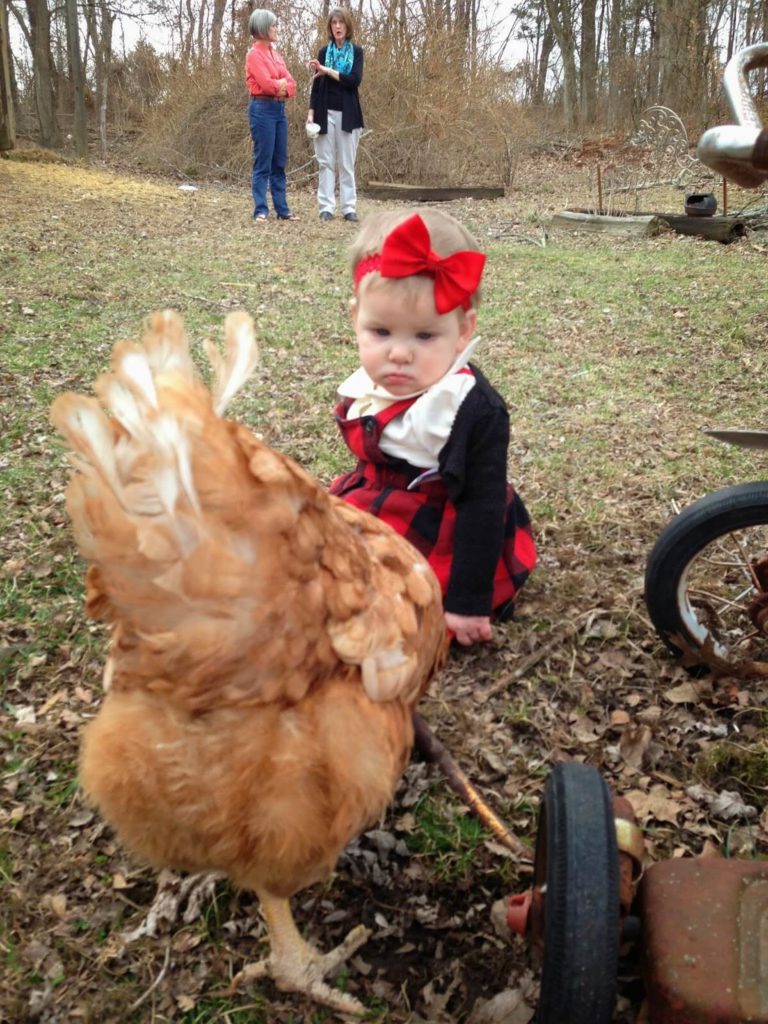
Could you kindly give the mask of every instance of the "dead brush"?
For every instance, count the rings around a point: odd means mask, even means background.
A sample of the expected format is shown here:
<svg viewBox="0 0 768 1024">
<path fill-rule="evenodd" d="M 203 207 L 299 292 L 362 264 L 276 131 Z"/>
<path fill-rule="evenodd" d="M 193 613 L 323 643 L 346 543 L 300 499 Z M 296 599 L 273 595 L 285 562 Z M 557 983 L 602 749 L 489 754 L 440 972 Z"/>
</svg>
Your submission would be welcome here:
<svg viewBox="0 0 768 1024">
<path fill-rule="evenodd" d="M 145 119 L 135 146 L 135 159 L 145 168 L 167 173 L 171 171 L 181 177 L 204 177 L 227 181 L 247 180 L 251 158 L 251 145 L 246 118 L 243 111 L 243 87 L 230 67 L 220 76 L 212 70 L 192 73 L 178 71 L 170 82 L 165 101 L 149 113 Z"/>
<path fill-rule="evenodd" d="M 515 100 L 513 77 L 480 52 L 470 67 L 465 43 L 459 35 L 415 25 L 406 36 L 398 25 L 364 23 L 356 36 L 366 53 L 361 96 L 366 128 L 358 156 L 358 182 L 363 186 L 367 180 L 401 181 L 416 184 L 512 184 L 519 156 L 537 141 L 534 121 Z M 252 159 L 243 68 L 246 39 L 223 59 L 220 70 L 208 63 L 193 69 L 167 69 L 160 93 L 164 98 L 145 109 L 138 124 L 133 159 L 142 169 L 191 177 L 247 183 Z M 313 183 L 316 166 L 304 134 L 310 79 L 306 64 L 323 40 L 311 42 L 290 33 L 290 21 L 284 21 L 280 48 L 297 83 L 296 98 L 285 105 L 289 123 L 289 175 L 296 184 Z M 153 68 L 153 88 L 157 96 L 157 68 Z M 133 113 L 140 109 L 134 96 L 129 107 Z"/>
</svg>

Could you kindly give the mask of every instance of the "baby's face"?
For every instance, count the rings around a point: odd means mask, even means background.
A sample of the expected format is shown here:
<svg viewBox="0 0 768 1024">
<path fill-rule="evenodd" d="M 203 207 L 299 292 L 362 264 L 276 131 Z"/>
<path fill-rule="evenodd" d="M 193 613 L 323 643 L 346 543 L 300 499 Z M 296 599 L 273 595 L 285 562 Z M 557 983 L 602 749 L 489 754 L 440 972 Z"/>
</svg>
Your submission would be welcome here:
<svg viewBox="0 0 768 1024">
<path fill-rule="evenodd" d="M 435 310 L 433 281 L 425 277 L 414 292 L 412 280 L 406 293 L 399 283 L 381 287 L 375 281 L 363 289 L 351 309 L 362 365 L 373 381 L 395 395 L 406 395 L 428 388 L 444 376 L 472 338 L 476 325 L 476 312 L 458 309 L 442 315 Z"/>
</svg>

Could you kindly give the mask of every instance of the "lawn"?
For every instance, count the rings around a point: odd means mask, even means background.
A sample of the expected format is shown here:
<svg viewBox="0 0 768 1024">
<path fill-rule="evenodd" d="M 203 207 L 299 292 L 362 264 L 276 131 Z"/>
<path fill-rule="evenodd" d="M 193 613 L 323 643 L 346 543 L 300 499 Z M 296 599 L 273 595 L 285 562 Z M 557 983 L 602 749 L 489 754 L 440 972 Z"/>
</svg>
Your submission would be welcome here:
<svg viewBox="0 0 768 1024">
<path fill-rule="evenodd" d="M 643 572 L 648 549 L 675 509 L 715 488 L 764 475 L 762 456 L 720 445 L 701 434 L 702 426 L 763 427 L 768 320 L 765 311 L 766 248 L 757 235 L 730 246 L 670 234 L 636 240 L 546 232 L 546 219 L 563 198 L 586 201 L 584 171 L 542 161 L 523 170 L 504 200 L 445 204 L 473 230 L 488 255 L 477 360 L 513 411 L 509 472 L 531 512 L 541 557 L 512 622 L 498 628 L 492 646 L 457 652 L 421 709 L 432 727 L 514 833 L 533 844 L 538 802 L 549 768 L 560 759 L 587 760 L 636 805 L 652 859 L 716 849 L 749 857 L 767 852 L 765 684 L 703 681 L 681 689 L 688 678 L 657 643 L 643 605 Z M 111 832 L 81 800 L 76 785 L 78 731 L 99 705 L 105 633 L 82 616 L 82 565 L 74 549 L 64 506 L 66 459 L 46 416 L 51 400 L 65 390 L 89 390 L 117 339 L 137 336 L 146 313 L 165 306 L 180 311 L 195 342 L 219 337 L 226 312 L 243 307 L 254 316 L 261 350 L 261 367 L 230 412 L 326 482 L 349 463 L 331 417 L 336 384 L 357 364 L 348 315 L 350 224 L 320 224 L 310 192 L 291 197 L 301 221 L 254 226 L 247 191 L 210 185 L 186 193 L 170 183 L 53 163 L 0 161 L 0 387 L 2 395 L 0 544 L 3 798 L 0 815 L 0 1021 L 314 1023 L 332 1018 L 264 985 L 226 996 L 230 976 L 258 952 L 263 932 L 254 898 L 221 883 L 198 915 L 129 943 L 123 933 L 140 924 L 152 900 L 154 876 L 127 856 Z M 361 918 L 375 931 L 341 982 L 367 1002 L 370 1020 L 468 1022 L 477 1003 L 506 988 L 527 990 L 531 984 L 523 946 L 500 935 L 490 919 L 493 902 L 527 885 L 530 873 L 469 817 L 436 769 L 415 757 L 387 821 L 349 847 L 332 882 L 296 898 L 298 923 L 325 949 Z M 758 816 L 723 822 L 685 790 L 702 781 L 714 792 L 735 789 Z M 616 1020 L 636 1020 L 638 993 L 626 983 Z M 384 204 L 362 198 L 361 214 Z M 682 208 L 681 193 L 658 200 Z"/>
</svg>

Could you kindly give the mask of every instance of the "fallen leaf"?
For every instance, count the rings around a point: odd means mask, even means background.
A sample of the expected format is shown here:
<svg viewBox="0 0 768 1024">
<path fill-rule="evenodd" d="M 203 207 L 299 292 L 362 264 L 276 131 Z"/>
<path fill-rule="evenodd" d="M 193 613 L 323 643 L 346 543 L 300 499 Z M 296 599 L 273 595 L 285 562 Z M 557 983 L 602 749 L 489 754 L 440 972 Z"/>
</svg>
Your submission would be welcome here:
<svg viewBox="0 0 768 1024">
<path fill-rule="evenodd" d="M 664 692 L 664 698 L 668 701 L 675 704 L 688 703 L 697 703 L 701 694 L 694 683 L 686 681 L 669 690 Z"/>
<path fill-rule="evenodd" d="M 65 894 L 61 893 L 58 893 L 50 897 L 50 906 L 55 915 L 60 918 L 64 918 L 66 914 L 67 904 L 67 898 Z"/>
<path fill-rule="evenodd" d="M 499 993 L 490 1000 L 478 1000 L 469 1017 L 468 1024 L 528 1024 L 532 1019 L 535 1012 L 534 1008 L 528 1005 L 520 991 L 516 989 L 508 989 Z"/>
<path fill-rule="evenodd" d="M 652 731 L 650 727 L 643 724 L 636 723 L 631 725 L 622 733 L 619 743 L 619 749 L 625 762 L 632 767 L 640 769 L 644 758 L 652 739 Z"/>
<path fill-rule="evenodd" d="M 597 742 L 599 738 L 595 731 L 596 727 L 595 723 L 585 715 L 577 714 L 572 714 L 569 719 L 572 735 L 578 742 L 588 744 Z"/>
<path fill-rule="evenodd" d="M 666 787 L 659 785 L 654 785 L 648 793 L 641 790 L 633 790 L 624 794 L 632 806 L 634 810 L 639 823 L 644 825 L 649 819 L 678 825 L 678 815 L 685 809 L 680 802 L 669 797 Z"/>
<path fill-rule="evenodd" d="M 71 818 L 69 822 L 69 827 L 76 828 L 80 828 L 89 824 L 94 819 L 94 812 L 86 809 L 83 809 Z"/>
<path fill-rule="evenodd" d="M 35 709 L 31 706 L 22 706 L 14 707 L 10 709 L 15 719 L 18 724 L 34 724 L 36 721 L 36 716 Z"/>
<path fill-rule="evenodd" d="M 67 696 L 67 690 L 59 690 L 50 697 L 48 699 L 39 710 L 37 714 L 44 715 L 61 700 Z"/>
</svg>

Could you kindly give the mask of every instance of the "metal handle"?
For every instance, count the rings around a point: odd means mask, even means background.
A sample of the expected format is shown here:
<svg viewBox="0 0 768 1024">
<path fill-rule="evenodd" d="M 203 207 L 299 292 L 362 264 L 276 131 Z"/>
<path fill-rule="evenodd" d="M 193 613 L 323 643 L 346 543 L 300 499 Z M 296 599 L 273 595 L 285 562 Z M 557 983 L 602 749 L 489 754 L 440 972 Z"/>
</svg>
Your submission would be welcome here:
<svg viewBox="0 0 768 1024">
<path fill-rule="evenodd" d="M 768 130 L 764 129 L 747 84 L 747 73 L 752 70 L 768 66 L 768 43 L 763 42 L 740 50 L 731 58 L 724 71 L 723 84 L 730 112 L 736 123 L 710 129 L 704 133 L 698 143 L 697 154 L 702 162 L 728 179 L 748 188 L 758 187 L 768 180 Z"/>
</svg>

